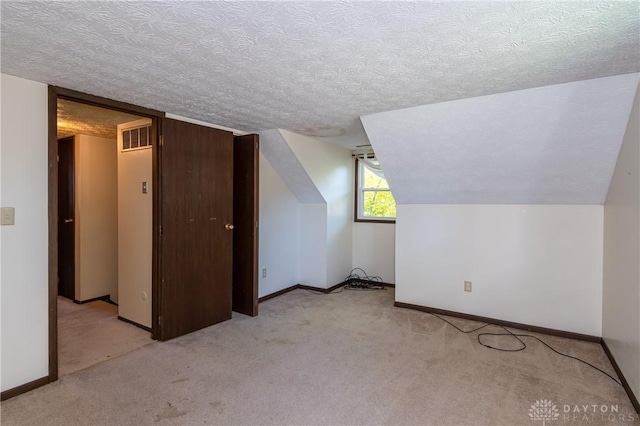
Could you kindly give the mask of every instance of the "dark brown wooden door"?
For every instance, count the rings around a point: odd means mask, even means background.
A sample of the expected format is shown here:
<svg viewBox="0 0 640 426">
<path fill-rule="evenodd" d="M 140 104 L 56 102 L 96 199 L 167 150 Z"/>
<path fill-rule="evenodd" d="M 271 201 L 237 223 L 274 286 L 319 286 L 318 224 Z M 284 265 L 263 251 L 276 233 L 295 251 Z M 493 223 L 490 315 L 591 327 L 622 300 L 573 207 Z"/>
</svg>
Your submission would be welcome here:
<svg viewBox="0 0 640 426">
<path fill-rule="evenodd" d="M 71 300 L 75 300 L 75 236 L 74 171 L 74 136 L 58 140 L 58 256 L 58 294 Z"/>
<path fill-rule="evenodd" d="M 233 269 L 233 310 L 247 315 L 254 316 L 258 315 L 258 198 L 259 155 L 258 135 L 253 134 L 244 136 L 235 136 L 234 141 L 234 224 Z"/>
<path fill-rule="evenodd" d="M 160 244 L 160 305 L 159 340 L 168 340 L 231 318 L 233 219 L 233 137 L 232 133 L 169 119 L 163 119 L 160 174 L 160 204 L 162 234 Z"/>
</svg>

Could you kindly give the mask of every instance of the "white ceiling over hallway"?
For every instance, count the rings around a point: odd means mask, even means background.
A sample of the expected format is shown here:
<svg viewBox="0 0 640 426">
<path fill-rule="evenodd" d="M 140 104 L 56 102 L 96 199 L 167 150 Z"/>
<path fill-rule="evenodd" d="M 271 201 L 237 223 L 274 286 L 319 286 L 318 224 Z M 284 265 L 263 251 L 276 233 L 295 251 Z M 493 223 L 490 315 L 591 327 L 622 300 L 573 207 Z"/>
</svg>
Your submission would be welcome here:
<svg viewBox="0 0 640 426">
<path fill-rule="evenodd" d="M 350 147 L 365 142 L 357 117 L 369 114 L 536 87 L 640 71 L 640 3 L 633 1 L 431 2 L 126 2 L 122 1 L 26 2 L 1 2 L 1 72 L 247 131 L 281 128 L 324 137 L 329 141 Z M 351 140 L 350 135 L 359 135 L 358 141 Z"/>
<path fill-rule="evenodd" d="M 398 203 L 405 204 L 600 204 L 604 203 L 636 93 L 639 75 L 636 73 L 472 98 L 370 115 L 361 119 Z M 402 141 L 402 148 L 398 150 L 398 141 Z"/>
<path fill-rule="evenodd" d="M 57 137 L 60 138 L 80 134 L 113 139 L 117 139 L 117 125 L 141 119 L 142 117 L 104 108 L 97 107 L 67 100 L 59 99 L 57 111 Z"/>
</svg>

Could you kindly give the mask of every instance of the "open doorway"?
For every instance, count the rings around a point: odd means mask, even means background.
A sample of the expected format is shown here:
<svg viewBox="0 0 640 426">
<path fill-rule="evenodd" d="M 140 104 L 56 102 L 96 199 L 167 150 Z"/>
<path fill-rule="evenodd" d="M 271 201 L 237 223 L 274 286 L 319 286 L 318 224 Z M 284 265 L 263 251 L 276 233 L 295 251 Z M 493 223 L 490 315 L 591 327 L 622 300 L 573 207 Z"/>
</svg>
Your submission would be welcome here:
<svg viewBox="0 0 640 426">
<path fill-rule="evenodd" d="M 59 375 L 68 374 L 123 354 L 151 342 L 152 258 L 152 158 L 151 119 L 127 113 L 60 98 L 57 102 L 58 175 L 58 297 L 57 304 Z"/>
<path fill-rule="evenodd" d="M 254 317 L 258 312 L 257 270 L 258 200 L 258 161 L 259 143 L 257 135 L 235 135 L 230 131 L 176 116 L 169 118 L 162 112 L 54 86 L 49 86 L 49 141 L 48 145 L 49 171 L 49 382 L 57 381 L 59 375 L 58 362 L 58 260 L 59 222 L 57 110 L 58 100 L 65 100 L 135 115 L 152 120 L 147 130 L 151 144 L 152 170 L 151 189 L 141 181 L 130 185 L 137 191 L 150 191 L 152 196 L 152 241 L 151 294 L 138 293 L 139 298 L 151 298 L 151 338 L 164 341 L 231 318 L 231 309 Z M 118 294 L 119 306 L 123 307 L 122 294 Z"/>
</svg>

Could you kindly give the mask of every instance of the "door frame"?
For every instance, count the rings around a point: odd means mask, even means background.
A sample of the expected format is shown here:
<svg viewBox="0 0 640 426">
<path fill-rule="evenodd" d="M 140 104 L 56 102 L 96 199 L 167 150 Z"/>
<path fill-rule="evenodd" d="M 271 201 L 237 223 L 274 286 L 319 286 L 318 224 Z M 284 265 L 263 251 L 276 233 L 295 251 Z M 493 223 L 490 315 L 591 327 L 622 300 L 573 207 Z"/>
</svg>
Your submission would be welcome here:
<svg viewBox="0 0 640 426">
<path fill-rule="evenodd" d="M 58 99 L 62 99 L 137 115 L 152 119 L 151 136 L 153 141 L 152 152 L 153 223 L 152 250 L 152 325 L 151 338 L 156 340 L 158 335 L 159 283 L 159 248 L 160 241 L 158 232 L 161 221 L 160 214 L 160 181 L 159 176 L 161 161 L 160 139 L 162 120 L 165 116 L 163 112 L 67 89 L 49 85 L 48 90 L 48 259 L 49 263 L 48 267 L 49 275 L 48 279 L 49 297 L 48 305 L 49 311 L 48 315 L 49 325 L 48 331 L 49 339 L 49 372 L 48 381 L 52 382 L 58 380 L 58 335 L 57 330 L 58 318 L 57 301 L 58 285 L 57 281 L 58 273 L 58 186 L 57 141 L 57 107 Z"/>
</svg>

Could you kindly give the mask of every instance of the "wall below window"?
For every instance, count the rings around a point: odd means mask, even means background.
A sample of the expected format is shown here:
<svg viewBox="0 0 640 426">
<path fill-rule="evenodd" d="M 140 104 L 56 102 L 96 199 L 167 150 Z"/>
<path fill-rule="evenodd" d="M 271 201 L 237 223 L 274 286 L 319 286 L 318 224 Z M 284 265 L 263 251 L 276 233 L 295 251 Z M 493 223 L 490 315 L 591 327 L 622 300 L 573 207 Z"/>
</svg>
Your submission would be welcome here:
<svg viewBox="0 0 640 426">
<path fill-rule="evenodd" d="M 579 333 L 600 336 L 602 324 L 603 206 L 547 205 L 399 205 L 396 226 L 396 301 Z M 472 293 L 464 292 L 464 280 L 472 281 Z"/>
<path fill-rule="evenodd" d="M 356 222 L 353 225 L 353 268 L 363 268 L 369 276 L 380 276 L 385 283 L 395 283 L 395 231 L 396 225 L 392 223 L 378 223 Z M 361 275 L 363 272 L 357 272 Z"/>
</svg>

